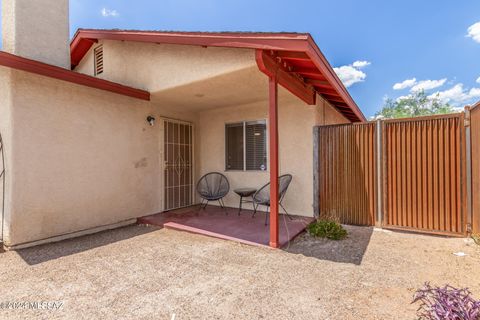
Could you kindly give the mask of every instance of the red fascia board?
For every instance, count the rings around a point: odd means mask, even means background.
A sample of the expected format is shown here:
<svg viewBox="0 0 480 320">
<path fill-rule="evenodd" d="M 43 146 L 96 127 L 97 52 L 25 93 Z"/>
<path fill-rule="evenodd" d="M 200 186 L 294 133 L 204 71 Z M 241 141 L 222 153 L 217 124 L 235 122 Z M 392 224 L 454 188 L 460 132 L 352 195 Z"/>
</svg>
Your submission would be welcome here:
<svg viewBox="0 0 480 320">
<path fill-rule="evenodd" d="M 146 91 L 129 87 L 116 83 L 79 73 L 59 67 L 43 63 L 0 51 L 0 66 L 4 66 L 10 68 L 44 76 L 81 85 L 107 91 L 143 100 L 150 101 L 150 93 Z"/>
<path fill-rule="evenodd" d="M 82 46 L 89 46 L 81 42 L 85 39 L 131 41 L 140 42 L 169 44 L 190 45 L 220 47 L 244 48 L 270 50 L 299 51 L 305 51 L 308 45 L 305 41 L 309 38 L 307 34 L 299 34 L 287 33 L 283 34 L 261 33 L 212 33 L 190 32 L 165 32 L 143 31 L 103 30 L 97 30 L 79 29 L 75 35 L 71 43 L 72 65 L 76 66 L 81 59 Z"/>
<path fill-rule="evenodd" d="M 307 54 L 308 54 L 314 63 L 328 81 L 352 110 L 361 122 L 365 122 L 367 121 L 365 117 L 353 99 L 348 92 L 345 87 L 328 62 L 325 57 L 311 37 L 308 38 L 309 46 Z"/>
<path fill-rule="evenodd" d="M 90 49 L 94 43 L 96 43 L 99 41 L 96 39 L 83 39 L 76 44 L 76 49 L 75 51 L 71 51 L 71 59 L 72 69 L 77 66 Z"/>
</svg>

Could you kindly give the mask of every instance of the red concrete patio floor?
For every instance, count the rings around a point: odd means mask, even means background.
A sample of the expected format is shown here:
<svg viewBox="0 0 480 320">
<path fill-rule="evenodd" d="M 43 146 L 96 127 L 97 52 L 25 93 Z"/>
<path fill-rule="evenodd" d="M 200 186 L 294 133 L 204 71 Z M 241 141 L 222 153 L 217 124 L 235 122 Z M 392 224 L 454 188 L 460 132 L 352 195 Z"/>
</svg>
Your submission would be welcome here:
<svg viewBox="0 0 480 320">
<path fill-rule="evenodd" d="M 184 231 L 247 244 L 259 246 L 268 246 L 269 242 L 269 226 L 265 226 L 265 213 L 259 212 L 252 218 L 252 210 L 242 210 L 240 217 L 236 208 L 228 208 L 228 215 L 226 215 L 224 210 L 216 206 L 209 206 L 204 210 L 198 211 L 197 207 L 191 207 L 152 215 L 144 217 L 138 219 L 138 223 L 154 225 L 177 230 Z M 281 247 L 286 246 L 295 237 L 305 230 L 306 226 L 314 220 L 314 218 L 294 216 L 292 221 L 285 215 L 281 214 L 279 218 L 279 241 Z"/>
</svg>

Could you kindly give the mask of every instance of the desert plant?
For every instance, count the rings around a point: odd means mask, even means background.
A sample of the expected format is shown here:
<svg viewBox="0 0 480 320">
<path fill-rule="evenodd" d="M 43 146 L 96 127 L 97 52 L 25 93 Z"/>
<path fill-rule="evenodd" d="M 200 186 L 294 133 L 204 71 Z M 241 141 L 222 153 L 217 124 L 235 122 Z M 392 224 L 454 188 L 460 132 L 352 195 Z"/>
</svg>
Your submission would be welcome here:
<svg viewBox="0 0 480 320">
<path fill-rule="evenodd" d="M 474 233 L 476 234 L 472 234 L 471 237 L 477 245 L 480 245 L 480 233 Z"/>
<path fill-rule="evenodd" d="M 424 287 L 416 291 L 414 298 L 412 303 L 420 302 L 420 306 L 418 310 L 418 315 L 420 319 L 437 320 L 443 319 L 452 320 L 480 320 L 480 301 L 476 300 L 472 297 L 471 292 L 466 288 L 458 289 L 448 285 L 441 287 L 432 286 L 427 282 Z"/>
<path fill-rule="evenodd" d="M 330 220 L 319 220 L 314 222 L 309 225 L 307 229 L 309 234 L 315 237 L 319 237 L 326 238 L 334 240 L 341 240 L 347 237 L 347 231 L 338 223 L 334 221 Z"/>
</svg>

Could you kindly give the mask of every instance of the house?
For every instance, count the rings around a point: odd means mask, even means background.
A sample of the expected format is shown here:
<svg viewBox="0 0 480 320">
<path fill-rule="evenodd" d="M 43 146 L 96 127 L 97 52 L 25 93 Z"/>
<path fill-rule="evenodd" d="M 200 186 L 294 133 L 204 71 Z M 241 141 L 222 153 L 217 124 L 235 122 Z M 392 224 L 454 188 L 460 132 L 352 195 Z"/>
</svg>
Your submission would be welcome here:
<svg viewBox="0 0 480 320">
<path fill-rule="evenodd" d="M 70 43 L 69 37 L 68 0 L 3 1 L 2 19 L 3 50 L 0 54 L 0 128 L 4 156 L 3 243 L 8 248 L 18 248 L 80 235 L 134 222 L 138 217 L 199 203 L 194 190 L 196 181 L 206 172 L 219 171 L 227 175 L 232 188 L 250 185 L 259 186 L 270 180 L 275 183 L 279 173 L 291 173 L 294 178 L 284 204 L 293 215 L 313 216 L 313 153 L 312 130 L 314 125 L 365 121 L 363 115 L 309 34 L 285 33 L 210 33 L 108 30 L 78 30 Z M 270 245 L 278 247 L 278 207 L 271 204 Z M 227 206 L 238 206 L 238 198 L 232 192 L 225 200 Z M 243 136 L 255 139 L 255 151 L 248 147 Z"/>
</svg>

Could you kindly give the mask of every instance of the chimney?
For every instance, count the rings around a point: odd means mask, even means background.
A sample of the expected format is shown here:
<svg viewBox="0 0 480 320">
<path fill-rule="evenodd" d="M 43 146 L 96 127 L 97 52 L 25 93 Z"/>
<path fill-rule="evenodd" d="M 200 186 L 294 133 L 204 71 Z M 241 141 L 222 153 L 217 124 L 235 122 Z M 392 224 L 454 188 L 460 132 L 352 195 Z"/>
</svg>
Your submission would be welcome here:
<svg viewBox="0 0 480 320">
<path fill-rule="evenodd" d="M 2 23 L 3 51 L 27 58 L 70 69 L 69 26 L 69 0 L 2 0 Z"/>
</svg>

